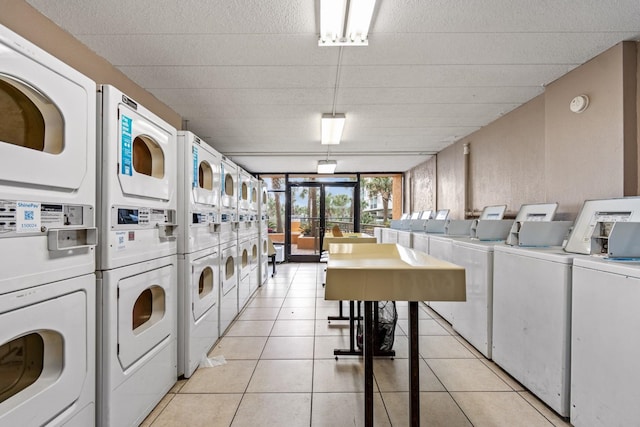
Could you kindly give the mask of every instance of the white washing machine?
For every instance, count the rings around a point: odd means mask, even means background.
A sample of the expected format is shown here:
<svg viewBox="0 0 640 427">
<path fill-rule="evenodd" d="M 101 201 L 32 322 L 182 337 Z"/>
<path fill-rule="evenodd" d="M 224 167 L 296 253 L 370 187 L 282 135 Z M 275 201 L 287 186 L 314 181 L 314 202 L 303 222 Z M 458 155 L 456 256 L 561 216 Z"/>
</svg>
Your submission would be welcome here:
<svg viewBox="0 0 640 427">
<path fill-rule="evenodd" d="M 377 243 L 382 243 L 382 238 L 384 227 L 374 227 L 373 234 L 376 239 Z"/>
<path fill-rule="evenodd" d="M 570 361 L 572 265 L 575 255 L 566 253 L 560 247 L 528 249 L 496 244 L 494 252 L 493 289 L 493 323 L 492 356 L 493 360 L 561 416 L 569 416 Z"/>
<path fill-rule="evenodd" d="M 452 314 L 453 320 L 452 325 L 455 330 L 487 358 L 491 359 L 493 316 L 493 259 L 495 242 L 487 242 L 468 239 L 457 239 L 452 241 L 452 262 L 466 269 L 466 301 L 453 305 Z"/>
<path fill-rule="evenodd" d="M 238 255 L 237 259 L 238 279 L 238 313 L 242 310 L 248 301 L 251 294 L 251 266 L 252 240 L 250 236 L 238 241 Z"/>
<path fill-rule="evenodd" d="M 640 300 L 640 262 L 625 263 L 587 257 L 574 259 L 573 272 L 571 360 L 571 424 L 577 427 L 612 426 L 628 426 L 637 425 L 640 418 L 640 390 L 637 385 L 640 378 L 638 363 L 640 359 L 640 344 L 636 338 L 640 325 L 640 312 L 637 305 Z"/>
<path fill-rule="evenodd" d="M 412 231 L 408 230 L 398 230 L 397 233 L 397 244 L 410 249 L 413 247 L 413 235 Z"/>
<path fill-rule="evenodd" d="M 220 328 L 220 335 L 223 335 L 238 313 L 238 303 L 239 299 L 238 286 L 239 274 L 237 242 L 233 241 L 220 244 L 220 320 L 219 324 Z"/>
<path fill-rule="evenodd" d="M 90 426 L 95 424 L 95 266 L 95 247 L 97 236 L 95 225 L 95 83 L 23 38 L 0 25 L 0 177 L 0 253 L 4 255 L 0 281 L 0 425 L 45 425 Z"/>
<path fill-rule="evenodd" d="M 176 130 L 163 120 L 112 86 L 103 85 L 98 95 L 100 119 L 99 154 L 102 160 L 98 162 L 101 181 L 99 188 L 101 196 L 98 200 L 101 241 L 98 247 L 98 269 L 105 270 L 178 253 L 176 233 L 177 221 L 176 209 L 177 165 Z"/>
<path fill-rule="evenodd" d="M 179 279 L 178 294 L 178 375 L 184 375 L 187 379 L 195 372 L 201 361 L 208 353 L 215 343 L 219 336 L 219 297 L 220 289 L 219 266 L 220 258 L 217 246 L 187 254 L 178 255 L 178 275 Z"/>
<path fill-rule="evenodd" d="M 0 375 L 2 386 L 0 397 L 0 426 L 30 426 L 59 425 L 79 427 L 95 425 L 95 274 L 90 274 L 0 295 L 0 355 Z"/>
<path fill-rule="evenodd" d="M 98 296 L 98 330 L 101 337 L 98 341 L 98 415 L 98 423 L 103 426 L 138 426 L 176 382 L 177 375 L 177 259 L 174 255 L 142 262 L 115 269 L 97 272 Z"/>
<path fill-rule="evenodd" d="M 384 228 L 382 229 L 381 238 L 381 243 L 390 243 L 397 244 L 398 242 L 398 230 L 389 228 Z"/>
<path fill-rule="evenodd" d="M 441 235 L 428 235 L 428 239 L 429 255 L 444 261 L 453 262 L 453 254 L 452 237 Z M 459 302 L 435 301 L 431 301 L 427 304 L 448 322 L 453 324 L 453 312 L 455 305 L 460 304 Z"/>
<path fill-rule="evenodd" d="M 190 253 L 204 249 L 218 246 L 220 237 L 220 199 L 221 195 L 220 186 L 220 157 L 219 153 L 191 132 L 179 130 L 178 135 L 178 224 L 178 238 L 177 252 L 183 254 Z"/>
<path fill-rule="evenodd" d="M 422 232 L 412 232 L 412 241 L 413 249 L 427 254 L 429 253 L 429 235 Z"/>
</svg>

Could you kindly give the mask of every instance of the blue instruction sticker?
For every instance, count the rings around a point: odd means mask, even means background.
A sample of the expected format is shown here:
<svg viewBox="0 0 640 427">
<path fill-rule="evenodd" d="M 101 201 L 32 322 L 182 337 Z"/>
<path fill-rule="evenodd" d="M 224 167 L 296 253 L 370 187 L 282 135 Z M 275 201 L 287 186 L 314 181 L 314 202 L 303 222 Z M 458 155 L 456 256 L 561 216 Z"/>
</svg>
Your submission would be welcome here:
<svg viewBox="0 0 640 427">
<path fill-rule="evenodd" d="M 195 146 L 192 147 L 193 165 L 193 174 L 192 187 L 194 188 L 198 187 L 198 148 Z"/>
<path fill-rule="evenodd" d="M 124 175 L 132 176 L 132 137 L 131 133 L 132 129 L 132 119 L 126 116 L 122 115 L 121 118 L 121 174 Z"/>
<path fill-rule="evenodd" d="M 221 184 L 220 186 L 221 190 L 221 194 L 224 195 L 225 193 L 226 181 L 225 183 L 224 165 L 225 164 L 221 164 Z"/>
</svg>

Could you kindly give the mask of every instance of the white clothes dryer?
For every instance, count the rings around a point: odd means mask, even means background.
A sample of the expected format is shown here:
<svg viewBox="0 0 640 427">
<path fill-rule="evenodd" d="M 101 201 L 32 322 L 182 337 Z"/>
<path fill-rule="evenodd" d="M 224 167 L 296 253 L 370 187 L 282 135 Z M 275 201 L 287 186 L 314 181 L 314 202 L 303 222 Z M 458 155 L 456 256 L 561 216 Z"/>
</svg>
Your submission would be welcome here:
<svg viewBox="0 0 640 427">
<path fill-rule="evenodd" d="M 268 254 L 269 250 L 269 236 L 265 233 L 260 235 L 259 247 L 260 247 L 259 257 L 260 269 L 259 275 L 260 279 L 260 285 L 264 284 L 268 279 L 269 273 L 269 264 L 268 266 L 269 258 Z"/>
<path fill-rule="evenodd" d="M 88 78 L 4 27 L 0 26 L 0 145 L 0 253 L 12 256 L 3 263 L 0 287 L 2 293 L 23 289 L 76 276 L 93 273 L 95 269 L 95 246 L 97 242 L 95 223 L 95 114 L 96 108 L 95 83 Z"/>
<path fill-rule="evenodd" d="M 250 211 L 251 203 L 251 185 L 253 177 L 249 173 L 243 169 L 238 167 L 238 176 L 237 180 L 238 186 L 238 210 L 239 214 L 247 213 Z"/>
<path fill-rule="evenodd" d="M 184 254 L 218 246 L 220 230 L 220 154 L 215 150 L 191 132 L 178 131 L 178 218 L 179 228 L 178 253 Z"/>
<path fill-rule="evenodd" d="M 80 427 L 93 426 L 95 422 L 95 274 L 90 274 L 0 295 L 0 362 L 0 426 L 35 426 L 52 425 L 70 427 Z"/>
<path fill-rule="evenodd" d="M 220 335 L 223 335 L 238 313 L 238 285 L 239 271 L 237 249 L 237 242 L 233 241 L 220 244 L 220 320 L 219 324 L 220 328 Z"/>
<path fill-rule="evenodd" d="M 178 310 L 178 375 L 184 375 L 187 379 L 191 376 L 219 337 L 219 266 L 220 258 L 217 246 L 215 247 L 184 255 L 178 255 L 178 275 L 179 279 Z"/>
<path fill-rule="evenodd" d="M 243 240 L 239 241 L 238 248 L 238 312 L 242 310 L 248 301 L 251 294 L 251 252 L 252 250 L 250 237 Z"/>
<path fill-rule="evenodd" d="M 102 85 L 98 94 L 99 114 L 99 153 L 98 172 L 100 179 L 98 204 L 101 236 L 97 260 L 99 270 L 116 268 L 147 260 L 176 254 L 177 249 L 176 228 L 177 224 L 176 207 L 177 164 L 176 129 L 113 86 Z"/>
<path fill-rule="evenodd" d="M 253 295 L 254 293 L 261 284 L 260 263 L 260 251 L 259 247 L 260 241 L 258 236 L 253 236 L 250 241 L 251 250 L 250 257 L 250 295 Z"/>
<path fill-rule="evenodd" d="M 104 427 L 138 426 L 173 386 L 177 378 L 177 257 L 173 256 L 159 258 L 111 270 L 97 272 L 98 298 L 98 364 L 99 368 L 98 383 L 98 423 Z"/>
<path fill-rule="evenodd" d="M 221 172 L 221 212 L 224 214 L 237 215 L 238 211 L 238 169 L 237 165 L 223 155 L 221 155 L 221 160 L 220 164 Z"/>
<path fill-rule="evenodd" d="M 259 214 L 261 201 L 260 200 L 259 194 L 261 191 L 261 181 L 251 175 L 250 180 L 249 203 L 249 211 L 253 214 L 257 216 Z"/>
</svg>

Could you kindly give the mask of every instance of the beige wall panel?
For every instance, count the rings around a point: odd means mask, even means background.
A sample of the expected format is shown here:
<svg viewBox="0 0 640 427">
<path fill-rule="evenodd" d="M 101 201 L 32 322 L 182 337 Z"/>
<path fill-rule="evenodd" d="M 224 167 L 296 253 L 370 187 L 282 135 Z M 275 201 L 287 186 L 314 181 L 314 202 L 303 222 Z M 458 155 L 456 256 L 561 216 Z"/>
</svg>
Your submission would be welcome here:
<svg viewBox="0 0 640 427">
<path fill-rule="evenodd" d="M 148 92 L 127 77 L 103 58 L 99 56 L 36 10 L 23 0 L 0 0 L 0 23 L 89 77 L 99 84 L 112 84 L 178 129 L 181 129 L 182 123 L 181 117 L 175 112 Z"/>
<path fill-rule="evenodd" d="M 547 199 L 561 202 L 561 212 L 578 213 L 585 199 L 609 198 L 623 196 L 624 179 L 623 72 L 623 51 L 621 43 L 548 85 L 545 92 L 546 185 Z M 590 99 L 589 107 L 578 115 L 569 110 L 569 103 L 576 95 L 587 94 Z"/>
<path fill-rule="evenodd" d="M 449 219 L 464 219 L 464 212 L 465 208 L 464 203 L 464 155 L 462 143 L 456 143 L 446 148 L 438 153 L 436 166 L 437 176 L 436 186 L 437 190 L 437 209 L 450 209 Z"/>
<path fill-rule="evenodd" d="M 432 209 L 436 209 L 436 156 L 434 156 L 411 170 L 411 203 L 413 212 Z"/>
<path fill-rule="evenodd" d="M 506 204 L 509 212 L 517 212 L 522 204 L 545 202 L 544 178 L 544 98 L 539 96 L 464 139 L 458 143 L 470 142 L 470 177 L 471 195 L 469 208 L 479 213 L 486 205 Z"/>
</svg>

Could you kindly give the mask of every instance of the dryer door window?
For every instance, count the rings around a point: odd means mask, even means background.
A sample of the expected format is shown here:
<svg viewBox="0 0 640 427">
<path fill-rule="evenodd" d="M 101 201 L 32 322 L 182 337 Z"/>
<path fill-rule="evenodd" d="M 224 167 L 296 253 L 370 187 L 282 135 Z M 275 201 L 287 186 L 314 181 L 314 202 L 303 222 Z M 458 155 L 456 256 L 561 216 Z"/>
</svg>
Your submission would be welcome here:
<svg viewBox="0 0 640 427">
<path fill-rule="evenodd" d="M 173 314 L 169 308 L 173 306 L 174 294 L 172 284 L 172 265 L 149 271 L 120 280 L 118 284 L 118 340 L 120 351 L 118 356 L 123 369 L 130 367 L 133 363 L 158 345 L 171 334 Z"/>
<path fill-rule="evenodd" d="M 93 169 L 93 161 L 88 155 L 88 148 L 95 145 L 95 127 L 90 128 L 89 115 L 92 124 L 95 120 L 95 93 L 88 94 L 85 88 L 17 53 L 3 50 L 0 65 L 0 180 L 41 187 L 71 190 L 79 189 L 89 172 L 88 162 Z"/>
<path fill-rule="evenodd" d="M 34 383 L 42 374 L 44 362 L 44 341 L 41 335 L 37 333 L 30 333 L 30 334 L 14 339 L 0 346 L 0 403 L 14 396 Z"/>
<path fill-rule="evenodd" d="M 222 282 L 222 287 L 223 295 L 226 295 L 237 286 L 237 278 L 235 268 L 235 260 L 231 250 L 228 250 L 223 253 L 223 268 L 224 278 Z"/>
<path fill-rule="evenodd" d="M 237 171 L 224 165 L 222 167 L 222 200 L 221 202 L 224 207 L 235 209 L 237 205 L 236 194 Z"/>
<path fill-rule="evenodd" d="M 89 347 L 95 345 L 87 342 L 87 300 L 85 292 L 76 292 L 23 307 L 10 307 L 9 311 L 0 314 L 0 322 L 3 326 L 0 330 L 0 425 L 23 425 L 27 419 L 30 425 L 43 425 L 59 414 L 62 409 L 70 406 L 78 397 L 87 378 L 87 364 Z M 4 309 L 10 305 L 4 302 L 20 300 L 14 294 L 4 300 L 0 297 Z"/>
<path fill-rule="evenodd" d="M 215 166 L 212 166 L 216 163 L 214 158 L 209 158 L 204 150 L 199 150 L 200 158 L 197 167 L 197 186 L 195 182 L 192 187 L 193 197 L 193 202 L 207 205 L 217 207 L 219 203 L 218 201 L 219 189 L 219 172 Z"/>
<path fill-rule="evenodd" d="M 258 263 L 258 245 L 254 243 L 253 245 L 252 243 L 251 256 L 251 268 L 253 269 L 257 267 Z"/>
<path fill-rule="evenodd" d="M 172 159 L 167 155 L 173 152 L 170 145 L 175 143 L 170 133 L 152 123 L 135 111 L 122 104 L 118 107 L 119 114 L 118 127 L 118 176 L 122 191 L 125 195 L 146 198 L 150 197 L 162 200 L 170 200 L 174 185 L 173 169 L 170 165 Z"/>
<path fill-rule="evenodd" d="M 217 266 L 218 254 L 213 254 L 193 261 L 193 270 L 191 286 L 191 295 L 194 321 L 196 321 L 209 311 L 208 310 L 217 304 L 218 290 L 218 270 Z"/>
</svg>

